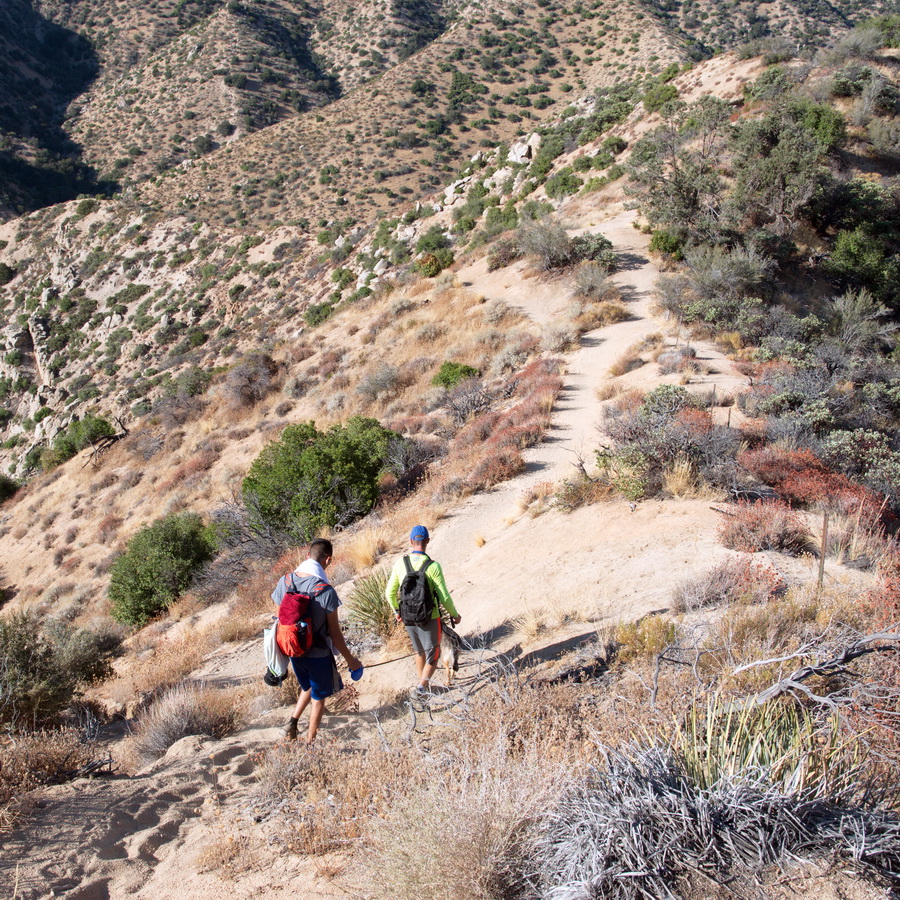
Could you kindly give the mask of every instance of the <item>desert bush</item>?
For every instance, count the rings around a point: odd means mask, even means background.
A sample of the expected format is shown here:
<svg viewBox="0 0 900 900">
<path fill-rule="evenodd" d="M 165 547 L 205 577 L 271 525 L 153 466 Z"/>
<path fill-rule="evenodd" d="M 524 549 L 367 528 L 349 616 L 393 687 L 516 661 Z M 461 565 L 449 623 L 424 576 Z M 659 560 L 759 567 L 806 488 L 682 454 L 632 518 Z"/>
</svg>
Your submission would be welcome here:
<svg viewBox="0 0 900 900">
<path fill-rule="evenodd" d="M 870 60 L 876 57 L 880 49 L 885 46 L 885 37 L 877 27 L 857 27 L 852 31 L 839 37 L 832 46 L 822 51 L 820 55 L 820 61 L 825 65 L 833 66 L 840 65 L 849 60 L 858 59 Z"/>
<path fill-rule="evenodd" d="M 609 271 L 606 266 L 594 261 L 585 261 L 578 266 L 575 272 L 574 283 L 574 296 L 597 301 L 605 299 L 617 290 L 614 284 L 608 277 Z"/>
<path fill-rule="evenodd" d="M 453 251 L 449 248 L 442 248 L 424 254 L 414 263 L 414 267 L 419 273 L 425 277 L 432 278 L 437 276 L 445 269 L 454 263 L 454 257 Z"/>
<path fill-rule="evenodd" d="M 672 595 L 672 608 L 677 614 L 725 604 L 740 603 L 763 603 L 773 598 L 784 586 L 782 579 L 771 567 L 759 564 L 746 556 L 727 558 L 702 574 L 686 579 L 676 586 Z"/>
<path fill-rule="evenodd" d="M 547 352 L 556 353 L 570 349 L 578 344 L 579 332 L 576 326 L 570 322 L 555 322 L 544 327 L 541 340 L 541 349 Z"/>
<path fill-rule="evenodd" d="M 684 242 L 682 238 L 673 232 L 662 229 L 655 229 L 652 234 L 648 250 L 660 254 L 674 260 L 679 261 L 683 259 Z"/>
<path fill-rule="evenodd" d="M 533 847 L 532 871 L 539 872 L 533 896 L 556 900 L 572 896 L 588 882 L 596 895 L 627 900 L 654 896 L 691 894 L 698 869 L 710 880 L 755 883 L 762 867 L 798 859 L 837 858 L 854 867 L 861 861 L 874 876 L 896 870 L 900 821 L 895 814 L 874 804 L 851 748 L 836 740 L 825 740 L 808 714 L 777 709 L 749 713 L 742 724 L 703 724 L 684 738 L 687 750 L 705 755 L 699 759 L 684 749 L 673 752 L 661 744 L 634 746 L 623 752 L 604 750 L 605 766 L 592 768 L 571 787 L 549 816 Z M 701 768 L 716 771 L 716 777 L 704 778 Z M 713 753 L 722 755 L 714 766 L 708 762 Z"/>
<path fill-rule="evenodd" d="M 521 255 L 518 245 L 513 241 L 504 239 L 496 241 L 489 250 L 487 256 L 487 268 L 489 272 L 505 267 L 516 261 Z"/>
<path fill-rule="evenodd" d="M 267 444 L 253 463 L 243 483 L 243 497 L 252 519 L 288 534 L 302 542 L 311 540 L 319 528 L 346 525 L 368 512 L 378 499 L 378 479 L 384 467 L 388 444 L 397 436 L 374 420 L 356 416 L 350 419 L 345 426 L 337 425 L 325 432 L 319 432 L 312 422 L 288 426 L 277 440 Z"/>
<path fill-rule="evenodd" d="M 67 707 L 82 685 L 94 682 L 109 675 L 111 658 L 118 652 L 120 640 L 112 634 L 72 628 L 59 621 L 49 621 L 43 627 L 39 618 L 23 613 L 17 613 L 0 620 L 0 722 L 16 729 L 33 728 L 52 721 Z"/>
<path fill-rule="evenodd" d="M 583 476 L 564 481 L 554 493 L 554 506 L 565 512 L 571 512 L 584 506 L 593 504 L 609 498 L 610 492 L 610 486 L 602 481 Z"/>
<path fill-rule="evenodd" d="M 347 600 L 348 620 L 362 629 L 384 639 L 390 636 L 396 628 L 396 619 L 392 609 L 385 598 L 385 590 L 388 578 L 387 570 L 378 570 L 356 582 Z"/>
<path fill-rule="evenodd" d="M 86 414 L 83 419 L 73 422 L 67 429 L 55 437 L 52 449 L 45 454 L 42 463 L 48 468 L 58 465 L 71 458 L 98 439 L 115 434 L 115 430 L 109 421 L 101 417 L 91 414 Z"/>
<path fill-rule="evenodd" d="M 715 425 L 700 400 L 680 386 L 662 385 L 646 394 L 639 407 L 615 405 L 604 409 L 604 429 L 615 443 L 615 448 L 602 448 L 597 457 L 598 464 L 615 488 L 633 500 L 657 494 L 662 489 L 664 473 L 677 464 L 688 463 L 702 479 L 718 485 L 727 485 L 734 476 L 734 460 L 738 447 L 738 436 L 735 431 Z"/>
<path fill-rule="evenodd" d="M 369 402 L 373 402 L 382 395 L 388 395 L 395 391 L 401 383 L 400 372 L 397 367 L 387 364 L 382 364 L 375 372 L 363 378 L 357 386 L 357 393 Z"/>
<path fill-rule="evenodd" d="M 549 220 L 541 221 L 526 219 L 520 223 L 516 233 L 517 247 L 520 253 L 535 257 L 539 268 L 546 271 L 568 265 L 573 259 L 572 243 L 565 229 L 561 223 Z"/>
<path fill-rule="evenodd" d="M 719 538 L 722 544 L 730 549 L 752 553 L 769 550 L 792 554 L 800 554 L 809 549 L 811 536 L 804 517 L 792 509 L 789 504 L 781 501 L 758 501 L 753 502 L 739 501 L 719 527 Z"/>
<path fill-rule="evenodd" d="M 277 365 L 266 353 L 254 353 L 246 356 L 227 372 L 221 390 L 226 403 L 231 408 L 235 410 L 252 406 L 268 395 L 276 387 Z"/>
<path fill-rule="evenodd" d="M 0 503 L 10 498 L 16 493 L 20 486 L 16 480 L 5 474 L 0 473 Z"/>
<path fill-rule="evenodd" d="M 661 109 L 665 104 L 678 98 L 678 90 L 673 84 L 657 84 L 648 89 L 642 98 L 645 109 L 649 112 L 655 112 Z"/>
<path fill-rule="evenodd" d="M 635 622 L 623 623 L 616 626 L 614 634 L 615 642 L 618 646 L 616 657 L 619 662 L 624 663 L 634 660 L 655 658 L 666 647 L 674 643 L 676 635 L 675 623 L 661 615 L 648 615 Z"/>
<path fill-rule="evenodd" d="M 183 684 L 170 689 L 152 704 L 137 720 L 132 740 L 135 753 L 144 764 L 161 757 L 177 741 L 189 735 L 202 735 L 218 738 L 224 737 L 235 729 L 239 716 L 234 697 L 231 693 L 205 686 Z"/>
<path fill-rule="evenodd" d="M 783 500 L 850 516 L 857 515 L 864 525 L 874 526 L 880 522 L 884 505 L 882 498 L 861 485 L 855 484 L 846 476 L 833 470 L 808 449 L 790 450 L 777 446 L 770 445 L 741 453 L 738 458 L 739 465 L 767 485 L 771 486 Z"/>
<path fill-rule="evenodd" d="M 217 545 L 215 530 L 205 525 L 198 514 L 185 513 L 169 516 L 141 529 L 131 538 L 125 551 L 112 565 L 108 592 L 114 617 L 124 623 L 141 626 L 164 610 L 184 592 L 199 569 L 215 556 Z"/>
<path fill-rule="evenodd" d="M 583 182 L 573 171 L 570 167 L 564 167 L 548 178 L 545 184 L 545 189 L 547 196 L 556 199 L 560 199 L 566 196 L 575 193 L 582 186 Z"/>
<path fill-rule="evenodd" d="M 431 380 L 431 385 L 439 387 L 443 387 L 449 390 L 465 379 L 477 377 L 479 374 L 478 370 L 473 367 L 466 364 L 448 360 L 443 362 L 439 370 Z"/>
</svg>

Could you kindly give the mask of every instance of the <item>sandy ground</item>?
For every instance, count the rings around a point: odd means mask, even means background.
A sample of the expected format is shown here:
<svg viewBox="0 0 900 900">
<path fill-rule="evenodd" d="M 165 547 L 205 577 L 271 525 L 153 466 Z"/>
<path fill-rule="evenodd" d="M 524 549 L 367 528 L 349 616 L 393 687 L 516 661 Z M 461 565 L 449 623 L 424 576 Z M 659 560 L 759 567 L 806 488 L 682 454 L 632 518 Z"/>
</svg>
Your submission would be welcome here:
<svg viewBox="0 0 900 900">
<path fill-rule="evenodd" d="M 591 638 L 602 625 L 667 607 L 674 583 L 729 553 L 716 543 L 717 514 L 707 499 L 632 504 L 619 500 L 582 508 L 568 515 L 551 510 L 533 519 L 518 503 L 524 491 L 539 481 L 557 481 L 575 473 L 573 463 L 580 454 L 588 462 L 600 441 L 601 404 L 594 389 L 610 378 L 609 368 L 625 349 L 663 327 L 650 313 L 652 285 L 658 273 L 647 254 L 647 238 L 632 227 L 632 214 L 617 207 L 605 215 L 593 209 L 572 224 L 600 232 L 611 239 L 623 265 L 615 277 L 632 314 L 630 319 L 586 335 L 580 348 L 567 356 L 567 375 L 548 439 L 526 453 L 527 469 L 521 476 L 469 500 L 436 527 L 430 551 L 441 561 L 463 619 L 462 632 L 471 640 L 492 645 L 516 658 L 543 647 L 546 656 Z M 315 863 L 281 851 L 283 837 L 274 826 L 254 821 L 251 795 L 260 751 L 277 740 L 286 715 L 284 708 L 260 713 L 250 727 L 220 742 L 191 736 L 176 743 L 162 759 L 133 776 L 80 781 L 48 790 L 25 827 L 0 839 L 0 896 L 27 900 L 63 896 L 72 900 L 226 898 L 359 896 L 337 862 Z M 488 298 L 501 297 L 540 323 L 552 322 L 570 302 L 565 282 L 524 279 L 514 268 L 486 275 L 483 261 L 458 276 Z M 375 738 L 373 712 L 413 681 L 411 660 L 368 670 L 360 684 L 360 714 L 326 717 L 321 739 L 363 748 Z M 240 645 L 222 647 L 196 676 L 223 685 L 260 679 L 261 662 L 257 640 Z M 698 355 L 710 369 L 691 389 L 737 391 L 743 382 L 712 347 L 697 344 Z M 514 620 L 537 613 L 551 629 L 529 645 Z M 657 365 L 650 363 L 623 379 L 646 387 L 660 381 Z M 237 861 L 231 871 L 211 867 L 203 861 L 224 847 Z M 467 656 L 463 670 L 490 658 Z M 367 663 L 393 658 L 384 652 Z"/>
</svg>

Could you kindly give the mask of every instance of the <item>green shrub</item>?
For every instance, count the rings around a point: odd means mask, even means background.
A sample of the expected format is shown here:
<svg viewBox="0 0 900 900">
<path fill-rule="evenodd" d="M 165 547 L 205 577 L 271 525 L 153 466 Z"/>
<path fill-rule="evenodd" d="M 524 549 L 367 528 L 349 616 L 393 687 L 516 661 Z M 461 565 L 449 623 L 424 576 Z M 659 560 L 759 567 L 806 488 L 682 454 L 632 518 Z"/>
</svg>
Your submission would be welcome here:
<svg viewBox="0 0 900 900">
<path fill-rule="evenodd" d="M 548 196 L 555 199 L 560 199 L 566 196 L 575 193 L 582 186 L 583 182 L 573 171 L 570 167 L 564 167 L 548 179 L 545 185 L 545 190 Z"/>
<path fill-rule="evenodd" d="M 72 423 L 67 429 L 55 438 L 53 448 L 43 455 L 43 463 L 46 468 L 51 468 L 64 462 L 73 457 L 82 450 L 101 437 L 115 435 L 115 430 L 109 421 L 101 417 L 89 413 L 82 419 Z"/>
<path fill-rule="evenodd" d="M 95 211 L 98 208 L 99 204 L 97 200 L 90 198 L 84 198 L 78 202 L 75 213 L 78 218 L 83 218 Z"/>
<path fill-rule="evenodd" d="M 617 267 L 617 261 L 611 241 L 602 235 L 587 233 L 574 237 L 571 242 L 572 257 L 574 261 L 592 261 L 604 266 L 611 272 Z"/>
<path fill-rule="evenodd" d="M 649 246 L 650 252 L 656 252 L 679 261 L 683 259 L 683 240 L 675 234 L 669 231 L 662 229 L 658 229 L 653 232 Z"/>
<path fill-rule="evenodd" d="M 15 494 L 19 488 L 20 485 L 12 478 L 4 473 L 0 473 L 0 502 L 7 500 Z"/>
<path fill-rule="evenodd" d="M 4 286 L 14 279 L 18 271 L 17 270 L 5 263 L 0 262 L 0 286 Z"/>
<path fill-rule="evenodd" d="M 120 642 L 115 636 L 81 629 L 76 630 L 61 622 L 51 621 L 42 630 L 39 618 L 26 613 L 16 613 L 0 620 L 0 722 L 18 729 L 33 728 L 50 721 L 66 708 L 75 695 L 79 686 L 107 676 L 110 670 L 110 659 L 117 652 Z"/>
<path fill-rule="evenodd" d="M 344 526 L 370 511 L 378 498 L 378 479 L 384 467 L 387 450 L 394 433 L 382 427 L 376 420 L 357 416 L 350 419 L 346 426 L 336 425 L 326 432 L 319 432 L 312 422 L 286 427 L 280 438 L 268 444 L 257 457 L 243 483 L 243 497 L 252 518 L 304 542 L 309 540 L 323 527 Z"/>
<path fill-rule="evenodd" d="M 112 565 L 109 592 L 113 615 L 118 621 L 141 626 L 164 610 L 182 594 L 199 568 L 214 557 L 216 550 L 215 532 L 204 524 L 199 514 L 187 513 L 167 517 L 141 529 L 129 542 L 126 550 Z"/>
<path fill-rule="evenodd" d="M 314 327 L 326 321 L 334 312 L 334 305 L 326 300 L 325 302 L 310 305 L 304 312 L 304 319 L 310 327 Z"/>
<path fill-rule="evenodd" d="M 431 253 L 449 247 L 451 242 L 441 226 L 435 224 L 417 240 L 416 249 L 417 253 Z"/>
<path fill-rule="evenodd" d="M 415 264 L 415 269 L 425 277 L 435 277 L 442 271 L 454 262 L 454 253 L 448 248 L 443 248 L 423 255 Z"/>
<path fill-rule="evenodd" d="M 445 361 L 441 366 L 438 372 L 432 379 L 432 385 L 447 388 L 452 388 L 461 381 L 467 378 L 473 377 L 479 375 L 478 370 L 466 364 L 450 361 Z"/>
<path fill-rule="evenodd" d="M 660 84 L 652 87 L 644 94 L 643 101 L 645 108 L 648 112 L 654 112 L 659 110 L 667 103 L 678 98 L 678 90 L 673 84 Z"/>
</svg>

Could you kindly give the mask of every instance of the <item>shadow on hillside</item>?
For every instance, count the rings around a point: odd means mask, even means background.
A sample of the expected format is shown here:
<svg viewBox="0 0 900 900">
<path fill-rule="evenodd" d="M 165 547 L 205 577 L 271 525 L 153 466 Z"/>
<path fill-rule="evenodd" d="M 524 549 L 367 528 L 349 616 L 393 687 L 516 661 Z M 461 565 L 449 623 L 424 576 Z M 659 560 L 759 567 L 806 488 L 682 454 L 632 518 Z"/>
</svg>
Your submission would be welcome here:
<svg viewBox="0 0 900 900">
<path fill-rule="evenodd" d="M 553 660 L 559 659 L 576 649 L 597 639 L 597 631 L 593 630 L 533 650 L 522 656 L 512 657 L 520 670 L 528 668 Z"/>
<path fill-rule="evenodd" d="M 617 285 L 618 289 L 621 295 L 621 299 L 625 302 L 636 302 L 642 299 L 645 293 L 644 291 L 630 285 Z"/>
<path fill-rule="evenodd" d="M 633 271 L 641 269 L 648 265 L 648 260 L 646 257 L 636 253 L 626 251 L 622 252 L 618 252 L 616 257 L 617 261 L 617 269 L 620 271 Z"/>
<path fill-rule="evenodd" d="M 489 649 L 498 641 L 509 636 L 514 632 L 515 628 L 511 620 L 507 619 L 501 623 L 488 629 L 469 635 L 464 636 L 464 639 L 471 648 L 482 648 Z"/>
</svg>

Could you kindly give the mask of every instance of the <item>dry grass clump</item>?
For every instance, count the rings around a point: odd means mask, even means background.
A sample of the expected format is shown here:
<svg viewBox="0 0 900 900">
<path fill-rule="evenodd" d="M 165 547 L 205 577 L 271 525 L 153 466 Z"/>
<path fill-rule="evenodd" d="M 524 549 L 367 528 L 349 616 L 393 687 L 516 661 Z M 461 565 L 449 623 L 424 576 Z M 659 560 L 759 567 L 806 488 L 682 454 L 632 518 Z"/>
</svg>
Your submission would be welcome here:
<svg viewBox="0 0 900 900">
<path fill-rule="evenodd" d="M 551 481 L 542 481 L 533 485 L 522 494 L 518 502 L 518 507 L 521 512 L 527 512 L 533 519 L 549 509 L 556 491 L 556 484 Z"/>
<path fill-rule="evenodd" d="M 402 900 L 418 900 L 422 895 L 422 872 L 428 873 L 430 891 L 435 900 L 455 900 L 462 897 L 480 900 L 506 896 L 511 882 L 522 868 L 527 843 L 522 840 L 525 830 L 554 799 L 565 776 L 565 767 L 549 765 L 533 747 L 515 752 L 502 732 L 492 743 L 480 746 L 468 761 L 454 759 L 444 772 L 393 803 L 374 834 L 373 874 L 384 895 Z"/>
<path fill-rule="evenodd" d="M 180 684 L 168 691 L 151 705 L 138 719 L 133 735 L 131 749 L 141 763 L 146 764 L 164 755 L 175 742 L 188 735 L 204 735 L 219 739 L 234 731 L 240 716 L 234 692 L 224 691 L 201 685 Z"/>
<path fill-rule="evenodd" d="M 137 695 L 151 696 L 181 682 L 185 677 L 198 668 L 213 647 L 213 633 L 205 630 L 193 630 L 188 637 L 177 640 L 159 640 L 151 650 L 140 652 L 127 672 L 108 684 L 108 692 L 113 699 L 129 702 Z"/>
<path fill-rule="evenodd" d="M 648 615 L 635 622 L 621 623 L 614 630 L 614 641 L 618 645 L 617 658 L 622 664 L 634 660 L 653 658 L 666 647 L 674 643 L 676 636 L 676 627 L 673 621 L 661 615 Z"/>
<path fill-rule="evenodd" d="M 387 549 L 387 540 L 382 530 L 373 526 L 368 526 L 356 532 L 347 541 L 341 540 L 340 551 L 341 558 L 351 564 L 356 572 L 360 572 L 370 569 Z"/>
<path fill-rule="evenodd" d="M 683 499 L 694 498 L 702 495 L 705 489 L 703 483 L 691 461 L 687 459 L 679 459 L 672 465 L 664 470 L 662 474 L 662 488 L 665 493 L 676 499 Z"/>
<path fill-rule="evenodd" d="M 730 549 L 751 553 L 770 550 L 792 554 L 800 554 L 810 549 L 811 537 L 805 518 L 782 501 L 739 501 L 719 528 L 719 538 L 722 544 Z"/>
<path fill-rule="evenodd" d="M 567 480 L 560 485 L 555 494 L 554 505 L 565 512 L 571 512 L 584 506 L 608 500 L 613 495 L 613 490 L 609 483 L 600 479 L 581 476 L 576 478 Z"/>
<path fill-rule="evenodd" d="M 85 739 L 84 733 L 74 729 L 62 730 L 44 730 L 21 734 L 0 743 L 0 832 L 14 826 L 28 810 L 28 792 L 45 785 L 64 783 L 93 769 L 110 763 L 97 743 Z"/>
<path fill-rule="evenodd" d="M 673 592 L 672 609 L 677 614 L 725 604 L 738 603 L 763 603 L 773 598 L 784 586 L 782 579 L 772 568 L 757 563 L 747 557 L 732 557 L 724 560 L 703 574 L 689 578 L 677 585 Z"/>
<path fill-rule="evenodd" d="M 637 369 L 644 365 L 644 361 L 639 353 L 634 348 L 630 348 L 623 353 L 612 365 L 609 370 L 609 374 L 613 377 L 619 377 Z"/>
<path fill-rule="evenodd" d="M 546 610 L 533 607 L 526 603 L 524 611 L 512 619 L 512 623 L 517 633 L 529 640 L 533 640 L 548 629 L 550 623 Z"/>
<path fill-rule="evenodd" d="M 200 871 L 215 871 L 227 879 L 231 880 L 253 869 L 258 864 L 253 849 L 253 843 L 249 836 L 238 830 L 239 826 L 235 824 L 227 830 L 221 828 L 215 836 L 202 850 L 197 857 L 197 864 Z"/>
</svg>

